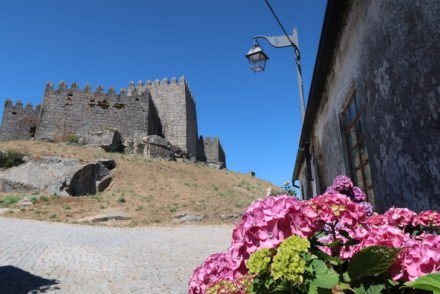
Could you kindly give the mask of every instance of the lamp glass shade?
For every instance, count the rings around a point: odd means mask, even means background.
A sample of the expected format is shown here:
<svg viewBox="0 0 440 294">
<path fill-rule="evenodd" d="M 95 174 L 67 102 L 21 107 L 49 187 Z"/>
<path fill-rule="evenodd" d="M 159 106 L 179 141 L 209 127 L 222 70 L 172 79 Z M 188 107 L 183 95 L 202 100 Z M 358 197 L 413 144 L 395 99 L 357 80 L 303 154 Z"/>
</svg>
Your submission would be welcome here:
<svg viewBox="0 0 440 294">
<path fill-rule="evenodd" d="M 250 66 L 251 70 L 255 72 L 259 72 L 264 70 L 266 62 L 269 58 L 259 45 L 255 45 L 254 48 L 251 48 L 245 57 L 248 59 Z"/>
</svg>

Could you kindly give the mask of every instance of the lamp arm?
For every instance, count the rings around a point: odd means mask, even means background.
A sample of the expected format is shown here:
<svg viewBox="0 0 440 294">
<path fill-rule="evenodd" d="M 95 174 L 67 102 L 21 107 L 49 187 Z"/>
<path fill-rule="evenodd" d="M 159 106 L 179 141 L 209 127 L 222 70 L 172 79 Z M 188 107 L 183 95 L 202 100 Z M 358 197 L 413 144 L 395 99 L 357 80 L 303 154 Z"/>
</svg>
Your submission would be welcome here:
<svg viewBox="0 0 440 294">
<path fill-rule="evenodd" d="M 298 61 L 300 58 L 300 51 L 297 45 L 294 41 L 294 36 L 289 36 L 289 39 L 285 36 L 268 36 L 259 35 L 252 37 L 256 40 L 260 39 L 264 39 L 272 46 L 276 48 L 294 47 L 296 58 Z"/>
</svg>

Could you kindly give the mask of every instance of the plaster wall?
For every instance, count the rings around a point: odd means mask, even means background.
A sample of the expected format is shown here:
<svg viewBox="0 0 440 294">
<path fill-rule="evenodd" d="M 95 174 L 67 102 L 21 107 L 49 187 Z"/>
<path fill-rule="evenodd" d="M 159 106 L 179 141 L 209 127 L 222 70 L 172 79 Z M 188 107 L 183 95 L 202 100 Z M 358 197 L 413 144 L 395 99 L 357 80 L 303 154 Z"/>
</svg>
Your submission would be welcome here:
<svg viewBox="0 0 440 294">
<path fill-rule="evenodd" d="M 340 125 L 340 114 L 354 90 L 363 110 L 361 118 L 373 176 L 373 183 L 376 196 L 376 209 L 383 211 L 392 206 L 408 207 L 417 211 L 428 209 L 440 209 L 440 60 L 437 56 L 440 49 L 440 2 L 435 0 L 384 0 L 380 1 L 366 0 L 356 0 L 352 5 L 340 38 L 339 47 L 334 51 L 332 71 L 328 74 L 326 87 L 310 139 L 313 153 L 318 166 L 321 192 L 339 174 L 350 175 L 346 155 L 346 149 Z"/>
</svg>

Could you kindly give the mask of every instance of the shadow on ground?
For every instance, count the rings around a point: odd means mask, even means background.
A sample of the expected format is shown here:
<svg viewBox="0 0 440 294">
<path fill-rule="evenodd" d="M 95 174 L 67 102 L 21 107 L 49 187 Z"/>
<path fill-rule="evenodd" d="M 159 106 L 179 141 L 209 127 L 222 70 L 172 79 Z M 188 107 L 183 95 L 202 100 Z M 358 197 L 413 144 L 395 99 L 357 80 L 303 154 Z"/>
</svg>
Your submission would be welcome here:
<svg viewBox="0 0 440 294">
<path fill-rule="evenodd" d="M 44 293 L 49 290 L 57 289 L 52 286 L 60 283 L 56 280 L 47 279 L 37 276 L 13 266 L 0 266 L 0 293 L 16 294 L 35 293 Z"/>
</svg>

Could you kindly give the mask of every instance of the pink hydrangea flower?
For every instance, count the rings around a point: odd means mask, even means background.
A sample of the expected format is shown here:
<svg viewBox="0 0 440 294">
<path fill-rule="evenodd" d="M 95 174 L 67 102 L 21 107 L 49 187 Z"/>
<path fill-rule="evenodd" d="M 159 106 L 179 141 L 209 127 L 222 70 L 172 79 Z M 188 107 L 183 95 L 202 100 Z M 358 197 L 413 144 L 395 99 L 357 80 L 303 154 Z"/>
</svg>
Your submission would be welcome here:
<svg viewBox="0 0 440 294">
<path fill-rule="evenodd" d="M 421 225 L 427 227 L 435 227 L 440 228 L 440 212 L 431 210 L 427 210 L 429 211 L 424 211 L 419 213 L 418 215 L 414 217 L 413 224 L 414 226 Z"/>
<path fill-rule="evenodd" d="M 398 261 L 391 270 L 392 275 L 394 280 L 412 281 L 421 276 L 439 271 L 440 271 L 440 235 L 425 234 L 415 239 L 408 240 L 406 247 L 401 254 Z"/>
<path fill-rule="evenodd" d="M 305 237 L 309 237 L 322 228 L 324 224 L 319 218 L 317 211 L 308 205 L 308 202 L 298 200 L 292 197 L 286 195 L 267 197 L 267 198 L 254 202 L 246 211 L 241 222 L 234 228 L 232 236 L 232 242 L 229 251 L 232 258 L 236 263 L 236 271 L 244 274 L 248 271 L 245 266 L 245 262 L 253 252 L 261 248 L 272 248 L 277 246 L 285 239 L 293 234 Z"/>
<path fill-rule="evenodd" d="M 388 218 L 383 215 L 375 213 L 374 213 L 364 222 L 369 226 L 379 226 L 388 225 Z"/>
<path fill-rule="evenodd" d="M 384 217 L 386 217 L 389 225 L 397 226 L 401 228 L 403 228 L 407 226 L 412 224 L 413 222 L 414 217 L 416 217 L 416 213 L 406 208 L 397 208 L 391 207 L 388 211 L 384 213 Z"/>
<path fill-rule="evenodd" d="M 232 233 L 232 242 L 227 252 L 214 254 L 209 257 L 203 264 L 196 268 L 189 283 L 189 294 L 203 294 L 210 286 L 219 281 L 238 281 L 249 274 L 245 264 L 252 253 L 262 248 L 272 248 L 277 246 L 285 239 L 294 234 L 308 239 L 318 232 L 323 232 L 325 236 L 318 239 L 321 243 L 326 244 L 336 239 L 346 242 L 348 237 L 359 241 L 359 244 L 343 246 L 339 254 L 341 259 L 349 259 L 363 248 L 375 245 L 379 245 L 397 248 L 403 248 L 398 258 L 390 270 L 393 279 L 402 281 L 413 280 L 420 276 L 440 270 L 440 236 L 426 233 L 413 237 L 403 231 L 410 225 L 434 228 L 433 232 L 440 228 L 440 213 L 436 211 L 425 211 L 418 214 L 406 208 L 391 208 L 383 215 L 372 212 L 372 206 L 366 202 L 365 193 L 353 184 L 347 176 L 338 176 L 326 193 L 306 201 L 300 201 L 292 197 L 285 195 L 269 197 L 256 201 L 248 207 L 241 222 L 237 224 Z M 340 249 L 331 249 L 320 245 L 320 249 L 328 254 L 335 255 Z"/>
<path fill-rule="evenodd" d="M 367 212 L 364 206 L 354 202 L 348 197 L 342 194 L 337 193 L 333 194 L 324 194 L 313 198 L 309 200 L 311 206 L 315 208 L 319 213 L 317 217 L 328 225 L 337 224 L 348 227 L 353 227 L 360 223 L 365 221 L 367 217 Z"/>
<path fill-rule="evenodd" d="M 327 191 L 331 193 L 334 192 L 340 193 L 342 194 L 351 193 L 353 188 L 353 184 L 351 180 L 351 179 L 344 175 L 338 175 L 334 180 L 332 186 L 328 187 L 326 193 L 324 194 L 328 194 Z"/>
<path fill-rule="evenodd" d="M 202 265 L 198 266 L 194 271 L 192 276 L 189 282 L 189 294 L 204 294 L 207 289 L 214 283 L 220 280 L 233 280 L 235 276 L 234 270 L 235 264 L 227 253 L 216 253 L 209 256 Z"/>
<path fill-rule="evenodd" d="M 340 257 L 344 259 L 350 258 L 359 251 L 363 248 L 376 245 L 398 248 L 404 247 L 410 239 L 409 234 L 405 233 L 400 229 L 396 227 L 388 225 L 384 225 L 382 226 L 370 227 L 368 230 L 364 229 L 360 230 L 357 235 L 352 236 L 356 239 L 360 241 L 360 243 L 349 247 L 344 247 L 341 251 Z"/>
</svg>

